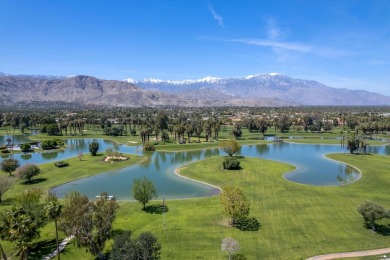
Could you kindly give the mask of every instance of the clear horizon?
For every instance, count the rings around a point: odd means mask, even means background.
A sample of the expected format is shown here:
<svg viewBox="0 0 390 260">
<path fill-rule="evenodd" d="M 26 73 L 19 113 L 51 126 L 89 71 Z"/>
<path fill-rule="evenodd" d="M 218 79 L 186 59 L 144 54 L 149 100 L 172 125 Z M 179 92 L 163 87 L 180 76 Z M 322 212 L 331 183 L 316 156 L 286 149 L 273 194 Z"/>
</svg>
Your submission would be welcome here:
<svg viewBox="0 0 390 260">
<path fill-rule="evenodd" d="M 256 1 L 247 0 L 239 1 L 170 0 L 166 1 L 149 0 L 141 1 L 82 1 L 64 0 L 52 1 L 0 0 L 0 72 L 12 74 L 45 75 L 87 75 L 105 79 L 123 80 L 127 78 L 138 80 L 149 78 L 172 80 L 201 79 L 206 77 L 235 78 L 256 74 L 274 72 L 294 78 L 314 80 L 334 88 L 361 89 L 388 95 L 390 86 L 390 1 L 382 0 L 363 1 L 336 0 Z"/>
</svg>

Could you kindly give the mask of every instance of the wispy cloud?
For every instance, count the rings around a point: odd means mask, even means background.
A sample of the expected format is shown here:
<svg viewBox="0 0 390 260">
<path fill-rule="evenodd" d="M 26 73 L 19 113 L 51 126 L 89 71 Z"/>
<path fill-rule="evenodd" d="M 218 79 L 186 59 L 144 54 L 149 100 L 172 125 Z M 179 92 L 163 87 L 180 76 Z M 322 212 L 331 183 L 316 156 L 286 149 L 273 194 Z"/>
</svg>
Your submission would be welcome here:
<svg viewBox="0 0 390 260">
<path fill-rule="evenodd" d="M 267 24 L 267 34 L 269 39 L 280 39 L 283 34 L 284 34 L 280 29 L 277 24 L 277 22 L 275 18 L 270 18 L 266 20 Z"/>
<path fill-rule="evenodd" d="M 223 28 L 225 27 L 224 25 L 222 16 L 218 15 L 211 4 L 210 2 L 209 5 L 209 10 L 211 13 L 214 19 L 218 22 L 219 26 Z"/>
<path fill-rule="evenodd" d="M 269 40 L 255 39 L 234 39 L 230 41 L 244 43 L 249 45 L 253 45 L 269 47 L 281 49 L 296 51 L 301 52 L 308 52 L 312 51 L 312 47 L 302 44 L 287 42 L 282 42 Z"/>
<path fill-rule="evenodd" d="M 230 41 L 237 42 L 252 45 L 266 47 L 270 47 L 278 55 L 285 55 L 285 52 L 293 52 L 306 53 L 326 57 L 333 58 L 352 55 L 355 54 L 349 51 L 334 49 L 334 48 L 315 45 L 288 41 L 283 38 L 288 34 L 280 29 L 275 18 L 269 18 L 266 22 L 267 26 L 266 29 L 266 33 L 267 37 L 262 39 L 253 38 L 249 38 L 233 39 Z"/>
</svg>

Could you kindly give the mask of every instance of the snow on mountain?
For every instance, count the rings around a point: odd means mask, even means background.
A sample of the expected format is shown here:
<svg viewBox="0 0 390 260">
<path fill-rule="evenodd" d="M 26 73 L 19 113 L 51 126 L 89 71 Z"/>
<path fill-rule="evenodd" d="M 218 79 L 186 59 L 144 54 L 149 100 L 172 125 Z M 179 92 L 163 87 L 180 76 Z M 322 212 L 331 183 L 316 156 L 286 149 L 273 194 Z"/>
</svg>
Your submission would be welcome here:
<svg viewBox="0 0 390 260">
<path fill-rule="evenodd" d="M 199 79 L 194 80 L 190 79 L 184 80 L 164 80 L 152 78 L 148 78 L 141 80 L 136 80 L 132 78 L 127 78 L 123 80 L 123 81 L 135 84 L 141 83 L 148 84 L 164 84 L 164 83 L 168 84 L 181 85 L 199 83 L 215 83 L 222 79 L 220 78 L 207 76 L 207 77 Z"/>
<path fill-rule="evenodd" d="M 390 97 L 366 91 L 358 90 L 352 90 L 333 88 L 312 80 L 296 79 L 273 72 L 271 73 L 255 74 L 240 78 L 226 78 L 206 77 L 202 79 L 174 81 L 175 80 L 155 80 L 147 79 L 139 81 L 133 83 L 141 88 L 175 94 L 190 93 L 193 95 L 216 96 L 221 95 L 225 96 L 245 98 L 255 98 L 259 99 L 266 98 L 275 98 L 294 103 L 304 105 L 390 105 Z M 199 91 L 204 91 L 201 95 Z"/>
</svg>

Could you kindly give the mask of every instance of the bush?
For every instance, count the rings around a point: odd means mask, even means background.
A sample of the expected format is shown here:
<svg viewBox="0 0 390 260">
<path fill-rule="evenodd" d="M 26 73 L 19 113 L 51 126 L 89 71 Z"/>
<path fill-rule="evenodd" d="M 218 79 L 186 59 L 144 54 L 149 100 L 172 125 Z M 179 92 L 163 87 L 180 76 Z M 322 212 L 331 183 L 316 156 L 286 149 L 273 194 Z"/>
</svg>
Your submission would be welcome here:
<svg viewBox="0 0 390 260">
<path fill-rule="evenodd" d="M 4 150 L 8 148 L 7 147 L 6 145 L 1 145 L 0 148 L 0 150 Z"/>
<path fill-rule="evenodd" d="M 57 144 L 57 146 L 64 146 L 64 141 L 60 139 L 54 139 L 53 142 L 54 140 Z"/>
<path fill-rule="evenodd" d="M 27 143 L 20 145 L 21 151 L 27 151 L 31 150 L 31 145 Z"/>
<path fill-rule="evenodd" d="M 7 149 L 3 150 L 1 150 L 1 153 L 6 154 L 11 152 Z"/>
<path fill-rule="evenodd" d="M 39 167 L 33 164 L 25 164 L 25 165 L 19 168 L 18 169 L 17 174 L 20 179 L 25 179 L 29 182 L 31 183 L 32 178 L 40 173 L 40 171 Z"/>
<path fill-rule="evenodd" d="M 57 162 L 54 163 L 55 166 L 61 168 L 59 167 L 64 167 L 69 166 L 69 163 L 61 161 Z"/>
<path fill-rule="evenodd" d="M 229 170 L 240 169 L 240 161 L 237 159 L 233 157 L 228 157 L 224 159 L 223 164 L 223 168 Z"/>
<path fill-rule="evenodd" d="M 57 142 L 54 140 L 46 140 L 42 141 L 41 145 L 42 149 L 53 149 L 57 147 Z"/>
<path fill-rule="evenodd" d="M 243 231 L 255 231 L 259 230 L 260 226 L 260 224 L 255 217 L 241 217 L 235 221 L 235 227 L 240 230 Z"/>
<path fill-rule="evenodd" d="M 156 149 L 156 148 L 153 144 L 149 143 L 146 143 L 143 148 L 145 152 L 146 151 L 155 151 Z"/>
</svg>

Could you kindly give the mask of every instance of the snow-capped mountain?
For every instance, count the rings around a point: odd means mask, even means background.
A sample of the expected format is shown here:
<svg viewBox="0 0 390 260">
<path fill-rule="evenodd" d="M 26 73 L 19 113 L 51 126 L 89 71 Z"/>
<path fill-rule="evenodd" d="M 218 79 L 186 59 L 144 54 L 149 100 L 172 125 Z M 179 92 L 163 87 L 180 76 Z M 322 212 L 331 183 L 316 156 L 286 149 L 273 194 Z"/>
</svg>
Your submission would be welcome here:
<svg viewBox="0 0 390 260">
<path fill-rule="evenodd" d="M 390 105 L 390 97 L 375 93 L 362 90 L 353 90 L 333 88 L 312 80 L 296 79 L 276 73 L 270 73 L 268 74 L 259 74 L 251 75 L 239 78 L 222 78 L 208 77 L 196 80 L 184 80 L 180 81 L 153 79 L 146 79 L 138 81 L 132 80 L 131 82 L 141 88 L 169 93 L 181 94 L 205 89 L 215 95 L 228 96 L 238 98 L 277 98 L 284 101 L 302 105 Z"/>
</svg>

